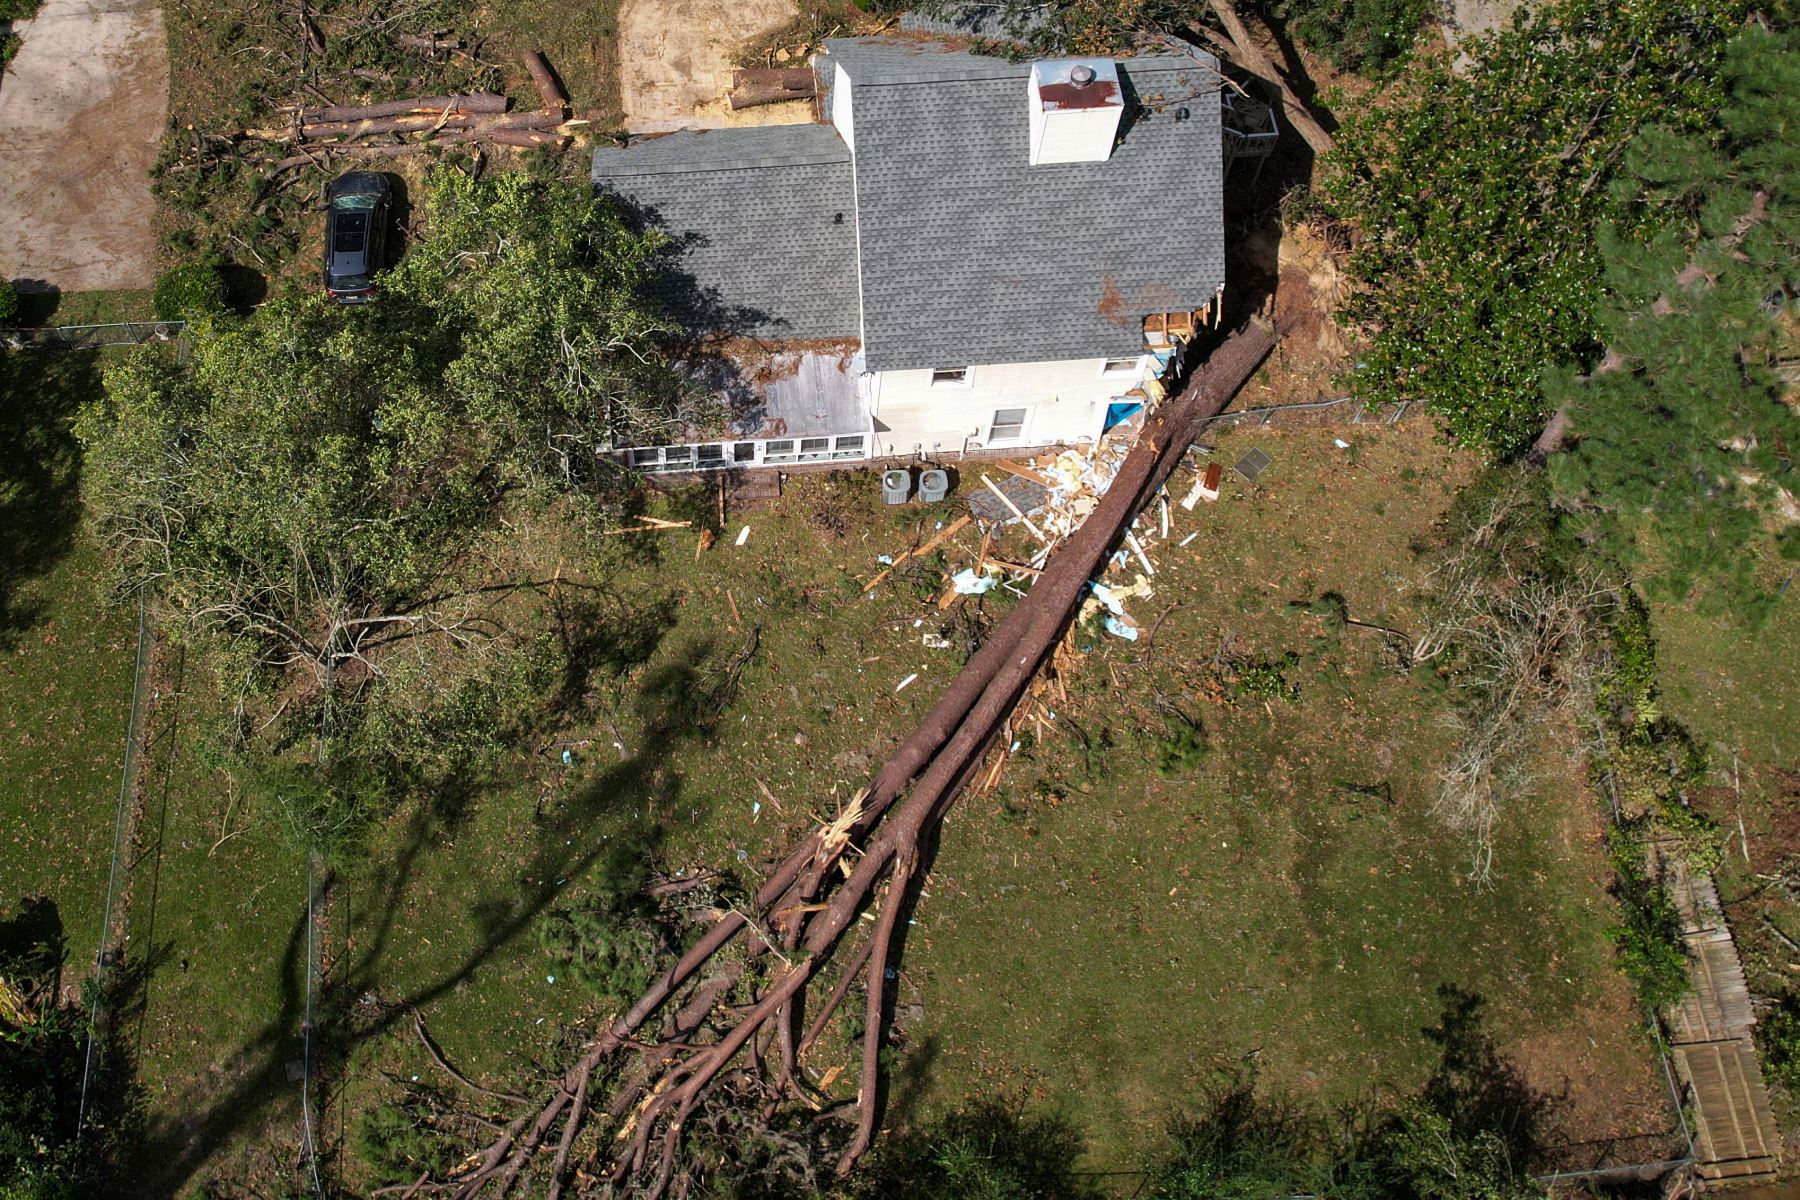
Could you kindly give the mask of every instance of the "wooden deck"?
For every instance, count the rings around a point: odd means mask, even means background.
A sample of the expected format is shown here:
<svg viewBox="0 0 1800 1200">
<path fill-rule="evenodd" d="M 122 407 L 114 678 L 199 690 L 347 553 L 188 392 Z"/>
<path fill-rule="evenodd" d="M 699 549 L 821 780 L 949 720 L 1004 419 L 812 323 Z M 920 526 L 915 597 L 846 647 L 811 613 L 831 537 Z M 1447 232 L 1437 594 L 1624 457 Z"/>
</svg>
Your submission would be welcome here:
<svg viewBox="0 0 1800 1200">
<path fill-rule="evenodd" d="M 1682 920 L 1683 938 L 1689 953 L 1692 989 L 1667 1017 L 1673 1060 L 1693 1108 L 1701 1173 L 1711 1180 L 1753 1179 L 1773 1175 L 1782 1149 L 1753 1042 L 1754 1012 L 1742 967 L 1711 878 L 1688 872 L 1677 853 L 1658 853 L 1664 880 Z"/>
</svg>

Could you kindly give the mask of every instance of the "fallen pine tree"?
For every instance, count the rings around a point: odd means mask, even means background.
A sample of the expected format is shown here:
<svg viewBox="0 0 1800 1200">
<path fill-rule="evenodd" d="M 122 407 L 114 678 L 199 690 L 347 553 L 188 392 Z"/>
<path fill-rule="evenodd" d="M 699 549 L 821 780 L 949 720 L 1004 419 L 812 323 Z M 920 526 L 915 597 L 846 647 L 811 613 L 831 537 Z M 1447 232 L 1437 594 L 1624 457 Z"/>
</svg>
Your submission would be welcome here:
<svg viewBox="0 0 1800 1200">
<path fill-rule="evenodd" d="M 887 1030 L 888 984 L 896 927 L 910 893 L 922 883 L 927 856 L 941 821 L 1072 622 L 1093 577 L 1211 416 L 1222 410 L 1273 348 L 1276 333 L 1254 323 L 1229 335 L 1149 423 L 1092 515 L 1054 551 L 1029 595 L 1002 620 L 918 726 L 834 820 L 815 829 L 774 866 L 749 900 L 713 910 L 703 934 L 587 1047 L 539 1108 L 517 1116 L 494 1141 L 448 1177 L 385 1190 L 407 1196 L 444 1193 L 466 1200 L 488 1190 L 503 1196 L 554 1139 L 546 1196 L 562 1196 L 575 1143 L 594 1111 L 611 1124 L 596 1137 L 580 1173 L 654 1198 L 665 1194 L 682 1169 L 683 1131 L 711 1096 L 723 1103 L 764 1104 L 767 1114 L 789 1099 L 820 1109 L 800 1064 L 859 980 L 864 984 L 861 1073 L 854 1133 L 838 1158 L 841 1171 L 868 1150 L 879 1119 L 880 1052 Z M 807 1003 L 851 927 L 872 914 L 872 928 L 836 969 L 832 988 L 808 1020 Z M 651 1038 L 642 1033 L 650 1019 L 679 1000 Z"/>
</svg>

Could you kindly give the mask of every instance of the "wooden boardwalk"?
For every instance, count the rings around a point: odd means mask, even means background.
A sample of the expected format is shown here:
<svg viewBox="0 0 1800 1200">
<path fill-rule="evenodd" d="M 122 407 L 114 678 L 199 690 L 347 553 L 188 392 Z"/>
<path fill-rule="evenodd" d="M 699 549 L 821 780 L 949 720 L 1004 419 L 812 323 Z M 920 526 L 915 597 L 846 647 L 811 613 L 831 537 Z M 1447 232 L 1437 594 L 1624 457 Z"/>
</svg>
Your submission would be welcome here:
<svg viewBox="0 0 1800 1200">
<path fill-rule="evenodd" d="M 1667 1017 L 1672 1058 L 1693 1107 L 1700 1171 L 1709 1180 L 1755 1179 L 1773 1174 L 1782 1149 L 1753 1042 L 1754 1015 L 1743 969 L 1710 876 L 1689 873 L 1678 853 L 1659 850 L 1658 855 L 1666 886 L 1681 917 L 1683 939 L 1689 953 L 1691 990 Z"/>
</svg>

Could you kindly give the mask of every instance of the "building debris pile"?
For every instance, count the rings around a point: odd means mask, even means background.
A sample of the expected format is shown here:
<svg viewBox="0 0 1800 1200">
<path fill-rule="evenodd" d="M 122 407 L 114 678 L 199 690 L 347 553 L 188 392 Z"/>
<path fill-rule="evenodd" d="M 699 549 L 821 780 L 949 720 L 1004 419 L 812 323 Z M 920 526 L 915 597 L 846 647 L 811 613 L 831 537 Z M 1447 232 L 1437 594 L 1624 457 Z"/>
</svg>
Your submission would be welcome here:
<svg viewBox="0 0 1800 1200">
<path fill-rule="evenodd" d="M 1102 491 L 1087 481 L 1090 514 L 1051 542 L 1031 591 L 996 624 L 914 730 L 839 812 L 821 821 L 766 873 L 752 895 L 716 911 L 702 935 L 637 1000 L 592 1040 L 537 1107 L 518 1112 L 491 1144 L 439 1179 L 426 1172 L 411 1190 L 467 1198 L 487 1190 L 503 1194 L 554 1145 L 538 1194 L 557 1200 L 573 1177 L 655 1198 L 692 1193 L 706 1176 L 706 1164 L 685 1153 L 684 1130 L 722 1108 L 751 1112 L 803 1106 L 822 1115 L 816 1131 L 841 1148 L 841 1170 L 868 1150 L 880 1117 L 880 1083 L 899 949 L 895 931 L 924 884 L 928 848 L 960 793 L 998 774 L 986 755 L 1029 722 L 1051 722 L 1070 654 L 1068 632 L 1094 581 L 1202 428 L 1248 380 L 1275 344 L 1275 332 L 1252 324 L 1226 337 L 1181 391 L 1149 420 L 1137 445 L 1115 462 L 1091 455 L 1109 475 Z M 859 986 L 860 1076 L 855 1106 L 828 1106 L 831 1071 L 821 1072 L 806 1059 Z M 1053 529 L 1064 516 L 1053 503 L 1042 514 Z M 1070 510 L 1083 496 L 1074 489 L 1061 503 Z"/>
</svg>

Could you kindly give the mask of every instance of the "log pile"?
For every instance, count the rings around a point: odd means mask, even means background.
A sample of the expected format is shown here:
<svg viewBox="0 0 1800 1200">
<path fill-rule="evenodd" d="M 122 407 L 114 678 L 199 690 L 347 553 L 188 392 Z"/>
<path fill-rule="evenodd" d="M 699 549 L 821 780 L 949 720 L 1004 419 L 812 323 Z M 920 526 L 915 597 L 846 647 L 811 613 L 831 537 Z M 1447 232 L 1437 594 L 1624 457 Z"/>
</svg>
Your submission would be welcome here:
<svg viewBox="0 0 1800 1200">
<path fill-rule="evenodd" d="M 1089 517 L 1054 549 L 1029 593 L 993 630 L 919 726 L 837 816 L 816 828 L 771 869 L 751 899 L 716 911 L 699 939 L 584 1051 L 539 1109 L 518 1115 L 489 1146 L 445 1178 L 421 1177 L 405 1195 L 448 1194 L 466 1200 L 489 1189 L 504 1195 L 541 1150 L 555 1143 L 545 1195 L 557 1200 L 568 1182 L 572 1150 L 588 1118 L 606 1122 L 576 1173 L 586 1182 L 602 1178 L 652 1199 L 693 1182 L 682 1162 L 683 1127 L 706 1118 L 707 1100 L 759 1098 L 770 1110 L 787 1099 L 822 1108 L 801 1064 L 858 983 L 863 985 L 861 1077 L 853 1131 L 839 1165 L 844 1170 L 867 1150 L 878 1124 L 881 1051 L 887 1036 L 890 982 L 904 932 L 898 922 L 921 886 L 941 821 L 1062 640 L 1094 577 L 1203 427 L 1247 381 L 1275 344 L 1275 333 L 1253 324 L 1231 334 L 1146 427 Z M 817 986 L 831 985 L 819 1003 Z"/>
<path fill-rule="evenodd" d="M 502 94 L 488 92 L 420 97 L 362 105 L 331 105 L 293 110 L 291 123 L 283 127 L 244 129 L 240 136 L 248 140 L 293 146 L 300 153 L 272 162 L 273 170 L 320 161 L 322 153 L 375 157 L 397 157 L 422 153 L 427 147 L 479 143 L 527 148 L 565 149 L 572 141 L 572 131 L 583 123 L 570 120 L 569 98 L 542 54 L 535 51 L 525 54 L 525 64 L 544 104 L 540 110 L 509 113 L 510 100 Z"/>
<path fill-rule="evenodd" d="M 729 97 L 730 108 L 735 111 L 757 106 L 799 99 L 812 99 L 816 94 L 816 75 L 810 67 L 778 69 L 738 69 L 733 72 L 733 85 Z"/>
</svg>

